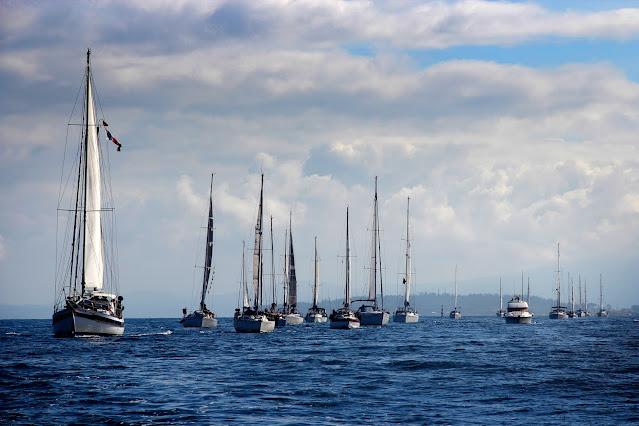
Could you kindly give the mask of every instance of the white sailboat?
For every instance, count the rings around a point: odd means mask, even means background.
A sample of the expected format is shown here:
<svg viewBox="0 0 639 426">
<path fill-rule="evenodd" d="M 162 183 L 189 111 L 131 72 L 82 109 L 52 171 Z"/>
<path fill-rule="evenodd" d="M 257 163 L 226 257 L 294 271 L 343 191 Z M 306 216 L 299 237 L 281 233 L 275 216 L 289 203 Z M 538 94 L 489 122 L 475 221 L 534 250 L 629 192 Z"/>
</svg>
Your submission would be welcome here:
<svg viewBox="0 0 639 426">
<path fill-rule="evenodd" d="M 450 311 L 449 316 L 452 319 L 458 319 L 462 316 L 459 308 L 457 305 L 457 283 L 456 279 L 457 269 L 457 265 L 455 265 L 455 279 L 454 283 L 455 283 L 454 304 L 454 310 Z"/>
<path fill-rule="evenodd" d="M 211 176 L 211 183 L 208 214 L 207 229 L 207 234 L 205 250 L 205 262 L 203 276 L 203 280 L 200 298 L 199 309 L 192 312 L 187 315 L 187 308 L 183 308 L 183 317 L 181 321 L 184 327 L 216 327 L 218 323 L 218 319 L 216 318 L 214 313 L 209 310 L 206 305 L 205 300 L 209 287 L 212 282 L 214 275 L 214 271 L 212 268 L 213 246 L 213 237 L 214 227 L 212 201 L 212 196 L 213 174 Z"/>
<path fill-rule="evenodd" d="M 557 305 L 553 307 L 549 315 L 549 319 L 567 319 L 568 315 L 566 312 L 565 307 L 561 306 L 561 281 L 560 277 L 561 275 L 560 265 L 559 242 L 558 245 L 558 276 L 557 299 Z"/>
<path fill-rule="evenodd" d="M 581 297 L 582 293 L 581 278 L 579 275 L 579 281 L 578 285 L 579 291 L 579 308 L 577 312 L 576 311 L 577 317 L 584 317 L 586 316 L 586 312 L 583 308 L 582 299 Z"/>
<path fill-rule="evenodd" d="M 587 297 L 587 283 L 585 278 L 584 281 L 584 316 L 589 317 L 591 316 L 591 314 L 588 310 Z"/>
<path fill-rule="evenodd" d="M 314 260 L 315 271 L 314 277 L 314 281 L 313 304 L 309 309 L 307 313 L 305 318 L 306 322 L 313 323 L 321 323 L 327 321 L 327 315 L 325 309 L 317 306 L 318 301 L 319 297 L 319 273 L 318 264 L 317 241 L 317 237 L 315 237 L 314 252 L 315 255 Z"/>
<path fill-rule="evenodd" d="M 106 138 L 118 145 L 118 152 L 121 146 L 106 128 L 108 123 L 97 119 L 94 101 L 94 94 L 90 60 L 90 48 L 87 53 L 84 95 L 84 105 L 82 113 L 81 135 L 78 152 L 67 178 L 76 185 L 66 185 L 62 189 L 57 217 L 66 216 L 66 234 L 59 246 L 58 266 L 56 270 L 56 296 L 52 324 L 55 336 L 94 335 L 122 335 L 124 331 L 122 296 L 118 294 L 118 275 L 115 248 L 111 243 L 115 240 L 114 211 L 112 204 L 109 174 L 106 168 L 108 161 L 100 161 L 105 153 L 100 145 L 100 126 L 105 130 Z M 62 206 L 62 201 L 69 201 L 69 206 Z"/>
<path fill-rule="evenodd" d="M 600 273 L 600 308 L 598 313 L 596 314 L 600 317 L 607 317 L 608 313 L 606 309 L 604 309 L 603 304 L 603 293 L 602 280 L 602 276 Z"/>
<path fill-rule="evenodd" d="M 368 298 L 360 300 L 366 302 L 357 310 L 356 314 L 360 321 L 361 325 L 387 325 L 390 315 L 388 311 L 383 308 L 378 306 L 377 299 L 377 285 L 378 267 L 380 274 L 380 288 L 382 296 L 382 305 L 383 303 L 383 286 L 381 274 L 381 255 L 379 235 L 378 212 L 377 183 L 377 175 L 375 178 L 375 188 L 373 216 L 371 258 L 369 288 Z"/>
<path fill-rule="evenodd" d="M 285 310 L 286 325 L 298 325 L 303 324 L 304 318 L 297 309 L 297 285 L 294 254 L 292 232 L 292 213 L 291 211 L 289 221 L 289 249 L 287 259 L 287 277 L 285 291 L 286 297 L 284 306 Z"/>
<path fill-rule="evenodd" d="M 394 322 L 407 323 L 416 323 L 419 319 L 419 314 L 414 308 L 410 306 L 409 302 L 411 283 L 412 270 L 411 267 L 411 249 L 410 238 L 409 215 L 409 211 L 410 197 L 408 197 L 407 206 L 407 218 L 406 241 L 406 256 L 405 275 L 403 282 L 405 285 L 405 296 L 403 306 L 399 308 L 394 312 L 393 319 Z"/>
<path fill-rule="evenodd" d="M 275 322 L 268 317 L 267 313 L 263 311 L 262 304 L 263 279 L 262 262 L 262 254 L 263 196 L 263 175 L 262 173 L 257 223 L 255 229 L 255 241 L 253 257 L 253 285 L 254 295 L 252 308 L 248 302 L 248 290 L 245 282 L 243 285 L 243 303 L 242 312 L 237 308 L 234 317 L 234 327 L 237 332 L 270 332 L 274 330 Z M 243 273 L 244 281 L 247 274 Z"/>
<path fill-rule="evenodd" d="M 502 317 L 502 319 L 505 315 L 506 311 L 503 310 L 503 303 L 502 290 L 502 286 L 501 277 L 500 280 L 500 288 L 499 297 L 500 307 L 499 311 L 496 312 L 496 316 L 498 317 Z"/>
<path fill-rule="evenodd" d="M 269 319 L 273 320 L 275 323 L 275 327 L 282 327 L 286 325 L 286 320 L 285 315 L 281 312 L 277 312 L 277 301 L 275 281 L 274 256 L 273 228 L 273 218 L 271 215 L 270 220 L 270 233 L 271 245 L 270 249 L 271 255 L 271 280 L 272 298 L 272 302 L 271 307 L 268 312 Z"/>
<path fill-rule="evenodd" d="M 346 223 L 346 230 L 345 273 L 345 298 L 343 307 L 337 310 L 333 310 L 329 318 L 331 329 L 352 329 L 360 327 L 360 322 L 355 313 L 351 308 L 351 295 L 350 280 L 351 276 L 350 267 L 350 253 L 349 230 L 349 212 L 347 206 Z"/>
</svg>

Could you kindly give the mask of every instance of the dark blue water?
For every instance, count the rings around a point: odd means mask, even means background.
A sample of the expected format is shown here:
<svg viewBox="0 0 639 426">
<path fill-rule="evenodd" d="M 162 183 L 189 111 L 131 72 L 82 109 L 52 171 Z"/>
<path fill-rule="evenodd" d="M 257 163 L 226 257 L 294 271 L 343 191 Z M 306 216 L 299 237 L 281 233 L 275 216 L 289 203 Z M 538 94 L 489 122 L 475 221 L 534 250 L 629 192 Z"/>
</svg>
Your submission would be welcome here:
<svg viewBox="0 0 639 426">
<path fill-rule="evenodd" d="M 639 424 L 639 324 L 628 318 L 591 318 L 556 321 L 540 318 L 532 325 L 506 325 L 503 319 L 479 317 L 454 320 L 429 317 L 414 325 L 393 324 L 357 330 L 331 330 L 327 325 L 291 326 L 261 335 L 234 333 L 231 319 L 221 319 L 219 328 L 209 331 L 182 328 L 176 319 L 127 319 L 125 337 L 54 339 L 48 320 L 0 320 L 0 423 L 19 424 L 241 424 L 252 423 L 285 424 L 384 424 L 389 423 L 434 424 Z"/>
</svg>

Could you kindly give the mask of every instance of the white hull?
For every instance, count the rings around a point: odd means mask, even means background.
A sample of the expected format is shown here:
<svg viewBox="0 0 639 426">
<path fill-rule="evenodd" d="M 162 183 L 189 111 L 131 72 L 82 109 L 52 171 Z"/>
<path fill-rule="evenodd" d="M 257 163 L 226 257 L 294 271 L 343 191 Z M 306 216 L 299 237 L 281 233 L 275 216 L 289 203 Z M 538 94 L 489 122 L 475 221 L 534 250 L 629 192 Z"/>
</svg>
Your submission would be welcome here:
<svg viewBox="0 0 639 426">
<path fill-rule="evenodd" d="M 396 312 L 393 316 L 393 322 L 404 323 L 417 323 L 419 320 L 419 314 L 414 312 Z"/>
<path fill-rule="evenodd" d="M 451 311 L 449 315 L 450 318 L 453 319 L 460 319 L 462 315 L 461 314 L 460 312 L 456 311 Z"/>
<path fill-rule="evenodd" d="M 243 315 L 238 318 L 234 319 L 234 327 L 237 332 L 253 333 L 270 332 L 274 330 L 275 325 L 275 321 L 268 320 L 265 315 Z"/>
<path fill-rule="evenodd" d="M 183 318 L 182 323 L 184 327 L 203 327 L 201 328 L 217 327 L 218 323 L 218 319 L 210 316 L 203 316 L 201 313 L 195 312 L 190 314 Z"/>
<path fill-rule="evenodd" d="M 310 313 L 306 315 L 305 320 L 308 323 L 323 323 L 327 322 L 327 316 L 325 315 L 320 314 L 316 313 Z"/>
<path fill-rule="evenodd" d="M 351 329 L 360 328 L 360 321 L 351 310 L 347 311 L 341 311 L 333 312 L 330 319 L 330 329 Z"/>
<path fill-rule="evenodd" d="M 55 336 L 94 335 L 109 335 L 118 336 L 124 334 L 124 320 L 103 312 L 94 311 L 80 308 L 67 308 L 53 314 L 53 328 Z"/>
<path fill-rule="evenodd" d="M 568 318 L 568 314 L 565 312 L 562 311 L 556 312 L 557 311 L 549 313 L 549 319 L 566 319 Z"/>
<path fill-rule="evenodd" d="M 303 324 L 304 319 L 301 314 L 296 313 L 294 314 L 288 314 L 285 316 L 286 320 L 286 325 L 298 325 Z"/>
<path fill-rule="evenodd" d="M 599 314 L 596 314 L 600 317 L 608 317 L 608 312 L 605 310 L 603 310 L 597 313 Z"/>
<path fill-rule="evenodd" d="M 532 321 L 532 315 L 510 315 L 506 314 L 504 318 L 507 324 L 530 324 Z"/>
</svg>

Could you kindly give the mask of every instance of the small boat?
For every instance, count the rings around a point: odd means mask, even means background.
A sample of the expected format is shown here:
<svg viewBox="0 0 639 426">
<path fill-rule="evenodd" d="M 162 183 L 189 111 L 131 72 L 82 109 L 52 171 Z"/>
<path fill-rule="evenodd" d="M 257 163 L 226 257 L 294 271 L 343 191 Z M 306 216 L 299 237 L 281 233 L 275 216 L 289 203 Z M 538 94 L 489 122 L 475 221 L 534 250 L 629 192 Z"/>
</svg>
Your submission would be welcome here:
<svg viewBox="0 0 639 426">
<path fill-rule="evenodd" d="M 218 320 L 213 312 L 209 311 L 205 303 L 205 299 L 211 282 L 214 276 L 214 272 L 212 269 L 213 243 L 213 236 L 214 228 L 213 219 L 212 196 L 213 174 L 211 180 L 207 228 L 207 235 L 205 249 L 205 263 L 203 275 L 203 280 L 200 297 L 199 309 L 187 315 L 187 308 L 183 308 L 183 317 L 181 321 L 184 327 L 216 327 L 218 324 Z"/>
<path fill-rule="evenodd" d="M 352 329 L 360 327 L 360 321 L 350 307 L 351 302 L 350 275 L 350 253 L 349 230 L 349 215 L 348 208 L 347 206 L 346 223 L 346 244 L 345 263 L 346 267 L 345 272 L 345 299 L 343 305 L 343 307 L 336 310 L 333 310 L 329 317 L 331 329 Z"/>
<path fill-rule="evenodd" d="M 356 312 L 357 319 L 359 318 L 361 325 L 385 325 L 388 323 L 390 316 L 389 312 L 382 307 L 379 307 L 377 301 L 377 284 L 378 268 L 380 273 L 380 289 L 382 297 L 382 306 L 383 304 L 383 284 L 381 276 L 382 265 L 381 264 L 379 233 L 378 212 L 377 181 L 377 175 L 375 178 L 375 188 L 373 214 L 372 239 L 371 256 L 369 291 L 368 298 L 358 300 L 365 302 Z"/>
<path fill-rule="evenodd" d="M 327 315 L 325 309 L 317 306 L 319 295 L 319 272 L 318 265 L 317 242 L 317 237 L 315 237 L 314 252 L 315 255 L 314 260 L 315 271 L 314 278 L 314 282 L 313 303 L 311 307 L 308 311 L 305 318 L 306 322 L 311 323 L 320 323 L 327 322 Z"/>
<path fill-rule="evenodd" d="M 603 304 L 603 299 L 602 280 L 602 276 L 600 273 L 600 307 L 599 311 L 597 315 L 600 317 L 607 317 L 608 315 L 608 313 L 606 309 L 604 309 Z"/>
<path fill-rule="evenodd" d="M 409 218 L 409 210 L 410 196 L 407 202 L 407 208 L 406 251 L 406 258 L 405 275 L 402 283 L 405 285 L 405 296 L 403 306 L 397 309 L 394 313 L 393 318 L 393 322 L 406 323 L 416 323 L 419 319 L 419 314 L 414 308 L 410 306 L 409 302 L 411 283 L 411 277 L 412 273 L 411 264 L 411 252 Z"/>
<path fill-rule="evenodd" d="M 246 280 L 244 253 L 243 248 L 242 267 L 242 280 L 243 302 L 242 311 L 238 307 L 235 311 L 233 324 L 236 331 L 248 333 L 251 332 L 273 332 L 276 322 L 272 320 L 262 308 L 262 291 L 263 287 L 262 258 L 262 230 L 263 208 L 263 173 L 261 176 L 261 186 L 257 222 L 255 229 L 255 242 L 253 256 L 253 285 L 254 293 L 252 308 L 249 303 L 248 290 Z"/>
<path fill-rule="evenodd" d="M 552 308 L 549 314 L 549 319 L 567 319 L 568 315 L 566 312 L 566 307 L 561 306 L 561 280 L 560 267 L 559 242 L 558 245 L 558 276 L 557 299 L 557 305 Z"/>
<path fill-rule="evenodd" d="M 272 297 L 272 301 L 270 309 L 267 313 L 270 320 L 274 321 L 276 327 L 284 327 L 286 324 L 286 319 L 284 314 L 277 311 L 275 278 L 274 259 L 273 225 L 273 218 L 271 215 L 270 220 L 270 233 L 271 245 L 270 249 L 271 255 L 271 281 Z"/>
<path fill-rule="evenodd" d="M 108 139 L 117 145 L 119 152 L 121 145 L 111 134 L 105 121 L 97 119 L 94 98 L 94 91 L 90 60 L 91 52 L 88 48 L 84 86 L 84 102 L 81 125 L 68 124 L 81 130 L 79 146 L 72 168 L 62 172 L 68 178 L 63 180 L 75 183 L 62 188 L 58 209 L 58 220 L 66 219 L 66 234 L 58 247 L 56 282 L 56 298 L 52 320 L 53 333 L 57 337 L 68 337 L 80 335 L 120 335 L 124 334 L 123 299 L 118 290 L 117 259 L 114 246 L 115 220 L 111 197 L 110 179 L 102 179 L 103 174 L 108 174 L 108 161 L 100 159 L 107 153 L 100 142 Z M 106 138 L 100 139 L 101 129 L 106 133 Z"/>
<path fill-rule="evenodd" d="M 500 290 L 499 297 L 500 307 L 499 311 L 496 312 L 496 316 L 502 318 L 505 316 L 506 311 L 503 310 L 503 305 L 502 288 L 501 277 L 500 279 Z"/>
<path fill-rule="evenodd" d="M 582 301 L 581 297 L 582 291 L 581 282 L 581 278 L 579 275 L 579 308 L 577 312 L 577 317 L 585 317 L 586 315 L 586 310 L 583 309 Z"/>
<path fill-rule="evenodd" d="M 454 304 L 455 305 L 454 310 L 450 311 L 449 316 L 449 318 L 454 319 L 460 319 L 462 315 L 461 314 L 459 307 L 457 305 L 457 284 L 456 279 L 457 269 L 457 265 L 455 265 L 455 279 L 454 283 L 455 283 Z"/>
<path fill-rule="evenodd" d="M 578 317 L 578 313 L 574 311 L 574 288 L 571 282 L 571 310 L 570 310 L 567 312 L 568 318 L 576 318 Z"/>
<path fill-rule="evenodd" d="M 530 324 L 533 316 L 529 311 L 529 307 L 527 302 L 522 300 L 519 296 L 516 295 L 508 302 L 507 307 L 507 311 L 504 317 L 507 324 Z"/>
</svg>

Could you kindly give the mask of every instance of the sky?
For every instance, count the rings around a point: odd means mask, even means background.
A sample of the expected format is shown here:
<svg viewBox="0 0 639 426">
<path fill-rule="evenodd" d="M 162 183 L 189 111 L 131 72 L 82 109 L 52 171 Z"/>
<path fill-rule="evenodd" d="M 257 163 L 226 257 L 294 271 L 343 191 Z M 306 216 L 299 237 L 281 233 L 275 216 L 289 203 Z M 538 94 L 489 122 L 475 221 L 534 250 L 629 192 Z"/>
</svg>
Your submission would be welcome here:
<svg viewBox="0 0 639 426">
<path fill-rule="evenodd" d="M 215 215 L 213 310 L 232 313 L 241 275 L 242 241 L 252 247 L 261 172 L 265 175 L 265 218 L 273 217 L 276 270 L 281 271 L 285 232 L 291 211 L 300 301 L 310 301 L 313 275 L 313 243 L 316 236 L 320 260 L 321 298 L 342 299 L 346 206 L 350 208 L 354 293 L 364 294 L 367 279 L 374 182 L 377 175 L 385 292 L 399 295 L 404 259 L 407 197 L 410 207 L 415 292 L 452 292 L 456 264 L 459 294 L 498 293 L 500 277 L 507 292 L 520 286 L 522 271 L 536 296 L 555 298 L 558 242 L 563 272 L 588 282 L 588 301 L 597 301 L 601 273 L 606 304 L 620 308 L 639 303 L 639 28 L 639 8 L 634 1 L 284 1 L 240 1 L 144 0 L 136 1 L 0 1 L 0 304 L 53 305 L 56 262 L 56 212 L 68 124 L 85 69 L 86 49 L 91 47 L 93 75 L 105 120 L 124 148 L 110 151 L 111 181 L 116 212 L 120 285 L 128 315 L 178 316 L 183 306 L 195 307 L 195 289 L 199 284 L 211 172 Z"/>
</svg>

